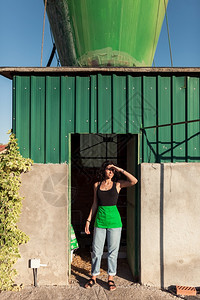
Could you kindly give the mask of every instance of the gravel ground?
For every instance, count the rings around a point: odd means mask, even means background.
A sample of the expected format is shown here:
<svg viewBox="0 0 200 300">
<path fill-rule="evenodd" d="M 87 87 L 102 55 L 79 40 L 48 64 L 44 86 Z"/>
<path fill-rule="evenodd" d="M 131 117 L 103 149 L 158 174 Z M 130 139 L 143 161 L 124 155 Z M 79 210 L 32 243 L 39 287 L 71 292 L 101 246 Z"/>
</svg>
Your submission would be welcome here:
<svg viewBox="0 0 200 300">
<path fill-rule="evenodd" d="M 73 259 L 72 268 L 72 273 L 70 283 L 68 286 L 40 286 L 36 288 L 32 286 L 27 286 L 19 292 L 0 292 L 0 300 L 26 300 L 24 299 L 33 300 L 65 300 L 69 299 L 72 300 L 79 299 L 83 300 L 88 299 L 94 300 L 98 299 L 103 300 L 141 300 L 163 300 L 184 299 L 191 300 L 200 299 L 199 295 L 195 297 L 181 297 L 167 291 L 162 291 L 154 287 L 144 286 L 134 282 L 129 268 L 126 259 L 120 259 L 118 262 L 118 273 L 115 278 L 115 282 L 117 287 L 115 291 L 109 292 L 107 284 L 107 272 L 106 274 L 107 264 L 106 260 L 102 260 L 101 275 L 98 276 L 97 283 L 90 289 L 85 289 L 84 286 L 90 275 L 90 260 L 87 254 L 82 254 L 81 256 L 77 254 Z"/>
<path fill-rule="evenodd" d="M 36 288 L 32 287 L 26 287 L 22 290 L 18 292 L 0 292 L 0 300 L 23 300 L 28 299 L 33 300 L 51 300 L 82 299 L 80 300 L 89 299 L 94 300 L 98 299 L 102 300 L 107 299 L 112 300 L 127 300 L 131 299 L 138 300 L 149 300 L 153 299 L 160 300 L 168 300 L 177 299 L 177 297 L 165 292 L 163 292 L 157 289 L 143 286 L 141 286 L 138 284 L 132 284 L 124 286 L 117 284 L 117 290 L 111 292 L 107 290 L 107 286 L 104 281 L 99 280 L 97 284 L 91 289 L 85 289 L 79 285 L 73 284 L 69 286 L 44 286 Z"/>
<path fill-rule="evenodd" d="M 79 299 L 83 300 L 87 299 L 96 300 L 96 299 L 103 300 L 150 300 L 166 300 L 181 299 L 169 293 L 154 288 L 132 283 L 130 285 L 122 286 L 117 283 L 117 289 L 111 292 L 107 290 L 107 286 L 104 281 L 99 280 L 97 284 L 91 289 L 86 289 L 79 285 L 74 284 L 67 286 L 44 286 L 35 288 L 33 287 L 26 287 L 22 290 L 18 292 L 0 292 L 0 300 L 23 300 L 27 299 L 32 300 L 54 300 L 54 299 L 58 300 Z M 190 299 L 194 299 L 197 297 L 190 297 Z"/>
</svg>

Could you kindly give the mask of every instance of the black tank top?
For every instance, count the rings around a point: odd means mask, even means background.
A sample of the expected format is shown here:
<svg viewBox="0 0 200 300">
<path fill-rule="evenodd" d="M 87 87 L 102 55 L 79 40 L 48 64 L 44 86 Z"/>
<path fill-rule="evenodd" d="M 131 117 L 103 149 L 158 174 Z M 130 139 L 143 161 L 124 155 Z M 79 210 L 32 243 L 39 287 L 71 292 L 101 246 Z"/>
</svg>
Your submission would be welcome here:
<svg viewBox="0 0 200 300">
<path fill-rule="evenodd" d="M 101 206 L 112 206 L 117 205 L 117 202 L 119 194 L 118 193 L 116 188 L 116 184 L 117 183 L 113 182 L 113 185 L 111 189 L 110 190 L 106 190 L 104 191 L 100 190 L 100 187 L 101 183 L 98 185 L 97 192 L 98 205 Z"/>
</svg>

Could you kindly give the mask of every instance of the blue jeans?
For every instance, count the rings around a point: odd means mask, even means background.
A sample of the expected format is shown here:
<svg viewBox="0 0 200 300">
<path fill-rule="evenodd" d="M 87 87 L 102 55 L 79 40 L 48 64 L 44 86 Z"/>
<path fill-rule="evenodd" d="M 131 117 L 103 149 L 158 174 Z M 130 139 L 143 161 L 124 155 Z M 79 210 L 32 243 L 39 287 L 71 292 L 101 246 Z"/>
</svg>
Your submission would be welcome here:
<svg viewBox="0 0 200 300">
<path fill-rule="evenodd" d="M 100 269 L 101 259 L 103 252 L 106 237 L 107 235 L 108 260 L 108 274 L 112 276 L 116 275 L 117 265 L 117 260 L 120 242 L 121 236 L 121 232 L 122 228 L 100 228 L 94 227 L 94 231 L 92 249 L 92 276 L 96 276 L 100 274 Z"/>
</svg>

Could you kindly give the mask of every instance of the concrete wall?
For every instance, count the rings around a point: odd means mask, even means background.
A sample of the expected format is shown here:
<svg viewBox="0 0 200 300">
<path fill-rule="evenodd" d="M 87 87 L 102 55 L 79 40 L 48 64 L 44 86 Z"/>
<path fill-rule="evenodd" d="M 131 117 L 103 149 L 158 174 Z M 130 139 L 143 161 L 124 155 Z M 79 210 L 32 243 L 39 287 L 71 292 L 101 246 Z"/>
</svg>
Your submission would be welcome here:
<svg viewBox="0 0 200 300">
<path fill-rule="evenodd" d="M 169 163 L 163 164 L 149 164 L 145 163 L 141 165 L 141 283 L 152 285 L 159 287 L 167 287 L 171 285 L 176 285 L 199 286 L 200 270 L 200 194 L 200 163 L 181 163 L 173 164 Z"/>
<path fill-rule="evenodd" d="M 23 201 L 23 208 L 19 223 L 19 227 L 30 237 L 30 241 L 26 244 L 20 246 L 21 257 L 17 262 L 16 267 L 18 274 L 15 282 L 27 285 L 33 284 L 33 273 L 32 269 L 28 268 L 28 261 L 32 258 L 39 258 L 43 264 L 47 264 L 47 267 L 40 267 L 38 270 L 38 285 L 64 285 L 68 283 L 68 195 L 68 166 L 65 164 L 34 164 L 29 172 L 22 175 L 22 184 L 20 194 L 26 198 Z"/>
</svg>

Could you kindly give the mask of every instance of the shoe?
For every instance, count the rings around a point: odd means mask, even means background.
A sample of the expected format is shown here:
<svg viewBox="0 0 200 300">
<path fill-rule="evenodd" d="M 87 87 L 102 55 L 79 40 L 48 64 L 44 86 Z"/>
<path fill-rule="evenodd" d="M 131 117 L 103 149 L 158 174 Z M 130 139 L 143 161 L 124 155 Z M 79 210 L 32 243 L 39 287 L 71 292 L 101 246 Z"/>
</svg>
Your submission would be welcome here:
<svg viewBox="0 0 200 300">
<path fill-rule="evenodd" d="M 95 281 L 95 280 L 91 278 L 91 280 L 90 278 L 86 284 L 85 283 L 85 288 L 88 288 L 86 289 L 91 288 L 92 288 L 96 282 Z"/>
<path fill-rule="evenodd" d="M 116 290 L 116 286 L 113 280 L 108 280 L 108 283 L 109 291 L 113 291 Z"/>
</svg>

